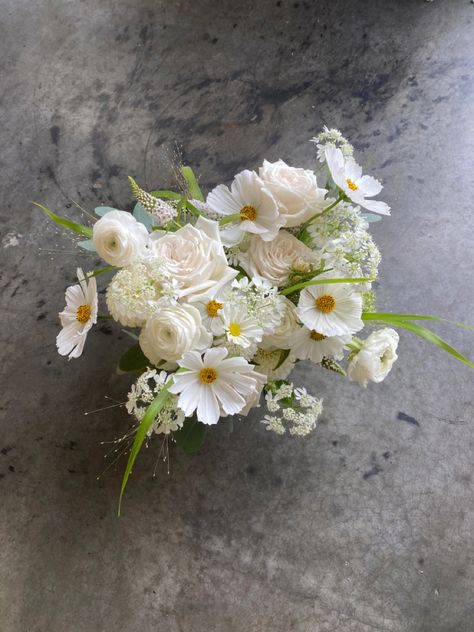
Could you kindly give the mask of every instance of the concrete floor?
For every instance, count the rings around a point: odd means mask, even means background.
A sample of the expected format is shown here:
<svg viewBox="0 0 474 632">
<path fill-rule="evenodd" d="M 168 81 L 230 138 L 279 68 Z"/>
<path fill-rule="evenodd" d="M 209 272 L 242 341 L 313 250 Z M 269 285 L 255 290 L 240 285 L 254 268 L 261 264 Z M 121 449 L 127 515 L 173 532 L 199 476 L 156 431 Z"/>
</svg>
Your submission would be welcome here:
<svg viewBox="0 0 474 632">
<path fill-rule="evenodd" d="M 316 159 L 309 140 L 323 124 L 339 127 L 356 144 L 361 162 L 385 183 L 383 198 L 393 207 L 393 215 L 372 229 L 384 256 L 379 295 L 380 309 L 441 314 L 473 324 L 473 296 L 474 6 L 467 0 L 338 0 L 214 2 L 207 0 L 76 0 L 0 0 L 1 143 L 1 241 L 0 253 L 2 378 L 0 460 L 0 607 L 2 632 L 290 632 L 472 632 L 474 628 L 473 371 L 407 334 L 402 336 L 399 362 L 385 383 L 363 390 L 332 375 L 303 366 L 296 377 L 326 401 L 323 422 L 307 441 L 272 437 L 255 417 L 228 434 L 224 426 L 212 431 L 198 456 L 173 453 L 169 478 L 163 467 L 153 479 L 156 444 L 141 455 L 125 497 L 123 518 L 115 517 L 123 463 L 97 480 L 105 465 L 103 444 L 127 430 L 127 414 L 114 410 L 84 417 L 83 411 L 105 406 L 104 394 L 122 400 L 130 379 L 113 373 L 116 360 L 129 343 L 118 327 L 98 326 L 81 360 L 69 363 L 56 355 L 54 343 L 65 286 L 72 281 L 78 260 L 69 237 L 55 230 L 30 203 L 33 198 L 79 219 L 70 199 L 90 209 L 102 202 L 130 209 L 127 173 L 150 187 L 173 185 L 170 160 L 179 142 L 184 159 L 195 168 L 205 189 L 268 157 L 311 167 Z M 440 327 L 452 343 L 474 358 L 474 333 Z"/>
</svg>

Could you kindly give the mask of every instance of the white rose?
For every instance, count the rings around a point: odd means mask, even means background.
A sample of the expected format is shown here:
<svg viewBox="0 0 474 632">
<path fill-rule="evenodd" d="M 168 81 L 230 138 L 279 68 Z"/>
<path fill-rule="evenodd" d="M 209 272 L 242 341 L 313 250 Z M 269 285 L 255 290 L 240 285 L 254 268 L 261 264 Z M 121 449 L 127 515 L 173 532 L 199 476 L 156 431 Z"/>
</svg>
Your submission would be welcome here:
<svg viewBox="0 0 474 632">
<path fill-rule="evenodd" d="M 281 229 L 273 241 L 263 241 L 258 235 L 252 236 L 247 251 L 239 255 L 241 265 L 250 276 L 258 275 L 270 281 L 272 285 L 283 286 L 289 281 L 290 268 L 315 261 L 315 255 L 312 250 L 288 232 Z"/>
<path fill-rule="evenodd" d="M 200 314 L 197 308 L 188 304 L 183 305 L 177 304 L 162 304 L 147 321 L 139 336 L 139 343 L 143 352 L 152 363 L 156 365 L 161 361 L 175 362 L 181 358 L 186 351 L 196 350 L 201 351 L 207 348 L 212 343 L 212 336 L 206 330 L 202 323 Z"/>
<path fill-rule="evenodd" d="M 300 327 L 297 318 L 295 305 L 290 300 L 285 297 L 284 300 L 284 312 L 283 319 L 279 325 L 272 334 L 264 336 L 259 346 L 264 350 L 287 349 L 291 348 L 295 334 L 299 331 Z"/>
<path fill-rule="evenodd" d="M 145 226 L 136 220 L 130 213 L 122 211 L 116 210 L 108 213 L 96 222 L 93 227 L 93 235 L 92 239 L 98 253 L 108 264 L 119 267 L 123 267 L 135 261 L 145 252 L 149 239 L 149 235 Z"/>
<path fill-rule="evenodd" d="M 152 246 L 156 254 L 162 258 L 167 269 L 173 278 L 177 280 L 180 287 L 180 296 L 192 302 L 200 299 L 204 295 L 211 298 L 226 284 L 236 277 L 239 272 L 229 267 L 219 235 L 218 223 L 199 216 L 195 226 L 189 224 L 172 233 L 161 233 L 153 236 Z"/>
<path fill-rule="evenodd" d="M 349 380 L 357 382 L 363 386 L 366 387 L 369 380 L 377 383 L 383 381 L 391 369 L 397 358 L 396 350 L 398 345 L 399 337 L 396 331 L 390 328 L 386 328 L 373 333 L 364 341 L 360 350 L 352 358 L 349 363 L 348 370 L 348 374 Z"/>
<path fill-rule="evenodd" d="M 281 159 L 273 164 L 265 160 L 259 171 L 259 175 L 265 186 L 272 194 L 279 208 L 280 215 L 285 221 L 287 227 L 294 227 L 306 221 L 325 206 L 324 196 L 328 191 L 318 187 L 316 177 L 313 171 L 300 168 L 290 167 Z"/>
</svg>

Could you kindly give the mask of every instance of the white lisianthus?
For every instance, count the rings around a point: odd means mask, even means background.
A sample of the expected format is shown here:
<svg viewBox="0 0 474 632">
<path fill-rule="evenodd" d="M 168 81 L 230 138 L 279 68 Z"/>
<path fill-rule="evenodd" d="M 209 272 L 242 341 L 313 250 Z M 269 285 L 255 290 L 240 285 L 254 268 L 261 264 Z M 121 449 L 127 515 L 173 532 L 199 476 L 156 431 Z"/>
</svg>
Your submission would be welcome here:
<svg viewBox="0 0 474 632">
<path fill-rule="evenodd" d="M 248 249 L 240 255 L 239 260 L 245 271 L 252 277 L 257 275 L 266 279 L 274 286 L 283 286 L 288 282 L 291 269 L 303 262 L 311 263 L 317 260 L 314 252 L 286 230 L 280 230 L 277 236 L 271 241 L 264 241 L 257 235 L 252 236 Z"/>
<path fill-rule="evenodd" d="M 259 175 L 267 189 L 271 192 L 277 204 L 280 216 L 284 219 L 286 227 L 296 227 L 324 208 L 325 204 L 324 200 L 327 190 L 318 187 L 316 176 L 313 171 L 300 168 L 290 167 L 281 159 L 273 164 L 265 160 L 259 171 Z"/>
<path fill-rule="evenodd" d="M 379 181 L 372 177 L 367 175 L 362 176 L 362 168 L 350 157 L 345 159 L 343 153 L 339 148 L 328 146 L 325 150 L 325 155 L 328 168 L 335 183 L 352 202 L 365 208 L 370 211 L 385 215 L 390 215 L 390 207 L 385 203 L 380 201 L 365 199 L 377 195 L 383 188 Z"/>
<path fill-rule="evenodd" d="M 332 358 L 340 361 L 343 357 L 343 350 L 345 345 L 351 341 L 351 335 L 341 336 L 333 336 L 329 337 L 303 326 L 295 335 L 293 339 L 292 352 L 297 359 L 304 360 L 308 359 L 315 363 L 320 363 L 324 357 Z"/>
<path fill-rule="evenodd" d="M 239 357 L 228 358 L 226 348 L 213 348 L 206 351 L 203 357 L 195 351 L 185 353 L 184 358 L 177 364 L 188 371 L 174 374 L 174 383 L 169 389 L 170 393 L 179 394 L 178 405 L 184 412 L 186 416 L 191 416 L 196 410 L 198 420 L 206 424 L 216 424 L 222 415 L 231 415 L 239 413 L 246 407 L 249 401 L 253 402 L 262 382 L 266 378 L 253 371 L 254 367 L 243 358 Z"/>
<path fill-rule="evenodd" d="M 96 278 L 92 276 L 87 281 L 81 268 L 77 268 L 77 275 L 79 284 L 68 287 L 66 291 L 66 307 L 59 315 L 61 320 L 62 330 L 58 335 L 56 341 L 57 348 L 60 355 L 68 355 L 69 359 L 74 358 L 78 358 L 82 353 L 87 335 L 93 324 L 97 323 L 98 301 Z"/>
<path fill-rule="evenodd" d="M 109 212 L 96 222 L 93 227 L 93 242 L 98 254 L 110 265 L 121 267 L 127 266 L 145 255 L 149 239 L 149 235 L 144 225 L 136 220 L 130 213 L 117 210 Z"/>
<path fill-rule="evenodd" d="M 398 346 L 399 338 L 398 333 L 390 327 L 373 332 L 363 343 L 359 351 L 353 355 L 349 362 L 348 371 L 348 376 L 349 380 L 357 382 L 366 388 L 368 381 L 372 381 L 378 383 L 385 379 L 398 357 L 396 351 Z"/>
<path fill-rule="evenodd" d="M 364 327 L 361 319 L 362 309 L 362 297 L 350 287 L 350 284 L 319 284 L 306 287 L 301 291 L 297 309 L 298 317 L 307 328 L 328 336 L 342 335 L 355 333 Z"/>
<path fill-rule="evenodd" d="M 139 336 L 139 344 L 146 357 L 155 365 L 162 361 L 175 362 L 182 358 L 185 352 L 193 350 L 201 351 L 209 346 L 212 341 L 212 336 L 202 324 L 200 313 L 196 307 L 188 304 L 170 304 L 164 301 L 147 321 Z"/>
<path fill-rule="evenodd" d="M 262 181 L 256 173 L 250 170 L 245 170 L 235 176 L 230 188 L 224 185 L 218 185 L 208 195 L 206 201 L 208 207 L 222 219 L 229 217 L 230 222 L 222 227 L 220 231 L 223 244 L 227 246 L 234 246 L 240 243 L 246 233 L 259 234 L 265 241 L 274 239 L 280 227 L 284 224 L 284 220 L 279 216 L 277 205 L 272 195 L 265 187 Z"/>
<path fill-rule="evenodd" d="M 260 345 L 261 348 L 269 351 L 277 349 L 288 349 L 292 348 L 294 336 L 300 329 L 296 313 L 296 309 L 293 303 L 284 296 L 284 311 L 283 318 L 280 324 L 275 328 L 273 332 L 264 336 Z"/>
<path fill-rule="evenodd" d="M 229 266 L 220 239 L 217 222 L 199 217 L 195 226 L 188 224 L 175 232 L 161 233 L 155 233 L 152 238 L 152 248 L 156 255 L 160 257 L 169 273 L 177 282 L 180 287 L 179 293 L 180 297 L 191 302 L 198 300 L 205 296 L 212 297 L 225 285 L 237 276 L 238 272 Z"/>
</svg>

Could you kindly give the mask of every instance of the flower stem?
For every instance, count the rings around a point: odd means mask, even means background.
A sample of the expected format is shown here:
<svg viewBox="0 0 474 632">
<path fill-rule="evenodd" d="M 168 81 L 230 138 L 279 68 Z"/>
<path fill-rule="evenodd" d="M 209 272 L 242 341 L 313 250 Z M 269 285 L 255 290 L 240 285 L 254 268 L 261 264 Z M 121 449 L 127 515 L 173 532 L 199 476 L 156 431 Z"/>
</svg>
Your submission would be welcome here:
<svg viewBox="0 0 474 632">
<path fill-rule="evenodd" d="M 308 220 L 301 225 L 300 230 L 300 236 L 304 232 L 309 225 L 316 219 L 322 216 L 327 213 L 334 208 L 337 204 L 343 200 L 343 194 L 341 193 L 337 199 L 321 212 L 313 216 Z"/>
<path fill-rule="evenodd" d="M 223 226 L 234 221 L 239 220 L 240 220 L 240 213 L 235 213 L 227 216 L 219 220 L 219 226 Z"/>
</svg>

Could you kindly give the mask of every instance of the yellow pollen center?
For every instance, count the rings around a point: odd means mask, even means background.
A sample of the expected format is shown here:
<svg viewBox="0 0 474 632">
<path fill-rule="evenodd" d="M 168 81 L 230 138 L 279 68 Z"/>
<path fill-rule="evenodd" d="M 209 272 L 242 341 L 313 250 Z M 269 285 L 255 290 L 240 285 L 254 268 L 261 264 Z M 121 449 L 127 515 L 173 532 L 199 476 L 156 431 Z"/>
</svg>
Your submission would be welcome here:
<svg viewBox="0 0 474 632">
<path fill-rule="evenodd" d="M 357 185 L 353 180 L 349 179 L 346 180 L 348 186 L 352 191 L 356 191 L 359 187 Z"/>
<path fill-rule="evenodd" d="M 208 316 L 213 318 L 218 316 L 218 311 L 219 310 L 223 307 L 223 303 L 214 300 L 210 300 L 206 305 L 206 309 Z"/>
<path fill-rule="evenodd" d="M 77 308 L 76 315 L 76 320 L 82 324 L 83 324 L 87 323 L 91 315 L 91 306 L 87 304 L 83 304 L 85 305 L 81 305 Z"/>
<path fill-rule="evenodd" d="M 326 339 L 328 337 L 324 335 L 315 331 L 316 330 L 312 330 L 310 334 L 310 338 L 315 341 L 322 341 Z"/>
<path fill-rule="evenodd" d="M 199 375 L 199 379 L 205 384 L 210 384 L 217 380 L 218 375 L 216 370 L 213 368 L 204 368 L 200 370 Z"/>
<path fill-rule="evenodd" d="M 325 294 L 320 296 L 316 299 L 315 304 L 316 308 L 323 313 L 327 314 L 333 311 L 336 305 L 335 299 L 330 295 Z"/>
<path fill-rule="evenodd" d="M 253 206 L 247 205 L 240 210 L 240 217 L 241 221 L 247 220 L 251 221 L 255 221 L 257 217 L 257 211 Z"/>
<path fill-rule="evenodd" d="M 229 333 L 233 336 L 239 336 L 241 333 L 241 328 L 239 324 L 237 323 L 230 323 L 229 328 Z"/>
</svg>

